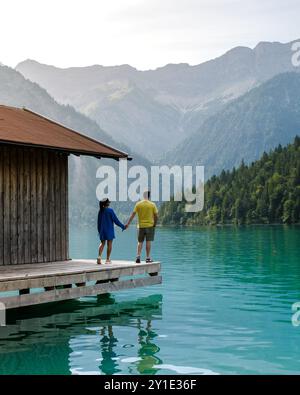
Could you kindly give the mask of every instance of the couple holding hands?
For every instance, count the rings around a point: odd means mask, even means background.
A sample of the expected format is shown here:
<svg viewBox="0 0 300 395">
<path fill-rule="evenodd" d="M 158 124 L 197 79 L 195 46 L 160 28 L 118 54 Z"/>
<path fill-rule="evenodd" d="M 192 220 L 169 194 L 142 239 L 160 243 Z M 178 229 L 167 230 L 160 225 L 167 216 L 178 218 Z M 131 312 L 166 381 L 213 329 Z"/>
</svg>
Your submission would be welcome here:
<svg viewBox="0 0 300 395">
<path fill-rule="evenodd" d="M 102 255 L 107 242 L 107 253 L 106 264 L 110 264 L 111 262 L 110 258 L 112 250 L 113 239 L 115 238 L 114 225 L 115 224 L 123 230 L 127 229 L 137 213 L 138 217 L 138 239 L 136 263 L 141 263 L 141 254 L 144 240 L 146 239 L 146 262 L 148 263 L 153 262 L 150 256 L 151 248 L 151 242 L 154 241 L 155 229 L 158 217 L 158 211 L 156 205 L 150 199 L 150 191 L 145 191 L 143 195 L 143 200 L 137 202 L 131 215 L 126 225 L 122 224 L 117 217 L 113 209 L 109 207 L 110 203 L 108 198 L 101 200 L 99 204 L 100 208 L 98 215 L 98 231 L 101 243 L 100 242 L 97 264 L 102 264 Z"/>
</svg>

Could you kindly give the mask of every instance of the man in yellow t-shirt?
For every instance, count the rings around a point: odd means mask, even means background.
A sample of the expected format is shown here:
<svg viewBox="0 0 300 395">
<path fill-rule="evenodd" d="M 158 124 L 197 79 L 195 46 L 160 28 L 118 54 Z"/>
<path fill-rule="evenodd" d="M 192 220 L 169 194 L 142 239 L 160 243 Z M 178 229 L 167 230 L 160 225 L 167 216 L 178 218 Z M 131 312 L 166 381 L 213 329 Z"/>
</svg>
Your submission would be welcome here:
<svg viewBox="0 0 300 395">
<path fill-rule="evenodd" d="M 155 229 L 157 223 L 158 217 L 158 211 L 155 203 L 150 201 L 150 191 L 146 191 L 143 195 L 144 199 L 138 202 L 135 206 L 133 212 L 130 217 L 126 226 L 127 228 L 137 213 L 138 217 L 138 239 L 137 252 L 136 263 L 141 263 L 141 254 L 144 240 L 146 239 L 146 262 L 153 262 L 150 256 L 151 248 L 151 242 L 154 241 Z"/>
</svg>

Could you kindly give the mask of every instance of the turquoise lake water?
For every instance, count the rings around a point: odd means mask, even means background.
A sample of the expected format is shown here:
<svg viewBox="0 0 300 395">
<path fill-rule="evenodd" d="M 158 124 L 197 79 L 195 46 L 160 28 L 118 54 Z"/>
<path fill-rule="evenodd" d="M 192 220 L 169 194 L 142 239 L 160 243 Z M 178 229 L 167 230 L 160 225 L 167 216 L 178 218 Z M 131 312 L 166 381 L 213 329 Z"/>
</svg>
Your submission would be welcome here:
<svg viewBox="0 0 300 395">
<path fill-rule="evenodd" d="M 300 326 L 292 326 L 292 304 L 300 300 L 300 227 L 258 226 L 241 228 L 232 227 L 191 229 L 183 228 L 158 228 L 152 257 L 162 261 L 163 284 L 142 289 L 135 289 L 98 297 L 93 297 L 24 309 L 8 315 L 8 326 L 0 329 L 0 374 L 183 374 L 187 373 L 202 374 L 300 374 Z M 71 232 L 71 254 L 73 258 L 95 258 L 98 240 L 92 229 L 78 229 Z M 112 258 L 119 259 L 134 259 L 136 230 L 132 228 L 122 233 L 118 232 Z"/>
</svg>

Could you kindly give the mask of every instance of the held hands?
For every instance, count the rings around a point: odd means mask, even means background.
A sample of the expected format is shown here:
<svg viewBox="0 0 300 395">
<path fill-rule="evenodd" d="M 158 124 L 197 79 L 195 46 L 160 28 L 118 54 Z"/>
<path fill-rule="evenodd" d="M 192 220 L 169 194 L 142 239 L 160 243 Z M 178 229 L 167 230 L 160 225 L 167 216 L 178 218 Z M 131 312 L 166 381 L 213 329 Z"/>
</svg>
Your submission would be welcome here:
<svg viewBox="0 0 300 395">
<path fill-rule="evenodd" d="M 125 230 L 127 230 L 135 215 L 135 213 L 132 213 L 130 218 L 128 220 L 126 224 L 125 225 Z"/>
</svg>

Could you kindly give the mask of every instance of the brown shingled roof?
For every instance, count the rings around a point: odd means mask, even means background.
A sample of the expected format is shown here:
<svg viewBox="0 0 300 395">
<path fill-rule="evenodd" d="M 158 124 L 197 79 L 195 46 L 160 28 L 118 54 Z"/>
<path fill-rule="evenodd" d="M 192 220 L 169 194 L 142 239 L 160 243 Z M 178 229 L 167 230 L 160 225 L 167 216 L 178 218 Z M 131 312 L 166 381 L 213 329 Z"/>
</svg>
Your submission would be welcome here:
<svg viewBox="0 0 300 395">
<path fill-rule="evenodd" d="M 49 149 L 53 149 L 79 155 L 85 155 L 99 157 L 105 157 L 117 159 L 122 158 L 128 158 L 127 154 L 90 138 L 40 115 L 24 108 L 17 108 L 0 105 L 0 143 L 6 143 L 29 146 L 43 147 Z"/>
</svg>

